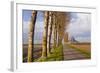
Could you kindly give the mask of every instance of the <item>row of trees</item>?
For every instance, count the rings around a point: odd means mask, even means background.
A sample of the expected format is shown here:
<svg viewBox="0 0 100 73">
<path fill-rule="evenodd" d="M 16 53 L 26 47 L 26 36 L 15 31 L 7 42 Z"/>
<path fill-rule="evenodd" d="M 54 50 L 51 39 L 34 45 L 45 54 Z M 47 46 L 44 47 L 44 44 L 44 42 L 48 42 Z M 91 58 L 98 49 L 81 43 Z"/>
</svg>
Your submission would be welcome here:
<svg viewBox="0 0 100 73">
<path fill-rule="evenodd" d="M 51 52 L 51 48 L 54 49 L 60 45 L 61 44 L 62 44 L 63 37 L 65 32 L 66 27 L 69 21 L 69 13 L 61 12 L 48 11 L 44 11 L 44 27 L 43 32 L 42 47 L 42 53 L 41 57 L 43 58 L 47 58 Z M 33 53 L 34 45 L 34 37 L 35 25 L 37 17 L 37 11 L 32 11 L 32 14 L 29 26 L 30 26 L 29 29 L 29 33 L 28 48 L 28 55 L 27 62 L 33 62 L 34 60 L 33 55 L 34 51 Z M 53 47 L 51 47 L 51 38 L 53 38 Z"/>
</svg>

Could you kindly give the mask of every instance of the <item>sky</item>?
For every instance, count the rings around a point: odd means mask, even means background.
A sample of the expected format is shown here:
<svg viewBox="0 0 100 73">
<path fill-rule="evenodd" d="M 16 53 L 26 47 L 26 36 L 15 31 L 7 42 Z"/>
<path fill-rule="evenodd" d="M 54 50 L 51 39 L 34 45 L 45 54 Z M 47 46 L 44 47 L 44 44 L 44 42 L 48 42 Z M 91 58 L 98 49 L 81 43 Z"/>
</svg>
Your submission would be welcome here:
<svg viewBox="0 0 100 73">
<path fill-rule="evenodd" d="M 82 13 L 70 12 L 70 22 L 68 28 L 67 27 L 66 32 L 70 33 L 69 34 L 69 40 L 72 36 L 73 37 L 78 41 L 83 42 L 90 42 L 91 40 L 91 14 L 87 13 Z M 42 11 L 38 11 L 36 23 L 35 28 L 35 43 L 39 43 L 43 41 L 42 40 L 43 26 L 44 16 Z M 23 37 L 23 41 L 25 44 L 28 43 L 28 32 L 30 17 L 31 19 L 32 10 L 23 10 L 22 16 L 23 26 L 23 35 L 22 33 Z"/>
<path fill-rule="evenodd" d="M 69 32 L 69 36 L 72 37 L 74 37 L 77 41 L 84 42 L 90 42 L 91 40 L 91 14 L 87 13 L 77 13 L 74 12 L 70 13 L 71 18 L 70 16 L 70 22 L 67 30 L 65 31 Z"/>
<path fill-rule="evenodd" d="M 34 43 L 41 43 L 42 41 L 42 36 L 43 28 L 43 24 L 44 18 L 43 20 L 44 17 L 43 12 L 39 11 L 38 10 L 37 17 L 37 18 L 35 26 L 35 34 L 34 39 L 35 39 Z M 23 35 L 22 33 L 23 37 L 23 43 L 26 44 L 28 43 L 28 36 L 29 22 L 31 17 L 32 11 L 33 10 L 23 10 L 22 16 L 23 14 L 22 18 L 23 24 Z"/>
</svg>

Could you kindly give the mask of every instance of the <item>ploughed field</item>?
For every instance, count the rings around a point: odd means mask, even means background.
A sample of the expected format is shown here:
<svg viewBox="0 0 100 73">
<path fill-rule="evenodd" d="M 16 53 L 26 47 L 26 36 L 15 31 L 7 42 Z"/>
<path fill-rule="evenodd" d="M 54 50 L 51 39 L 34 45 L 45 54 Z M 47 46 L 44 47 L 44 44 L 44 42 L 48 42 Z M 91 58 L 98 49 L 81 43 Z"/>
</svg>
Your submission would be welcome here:
<svg viewBox="0 0 100 73">
<path fill-rule="evenodd" d="M 36 59 L 40 57 L 41 56 L 42 46 L 41 44 L 35 44 L 34 47 L 34 51 L 33 49 L 34 55 L 35 60 Z M 23 62 L 27 62 L 27 58 L 28 48 L 28 44 L 23 44 Z"/>
<path fill-rule="evenodd" d="M 52 61 L 50 60 L 56 61 L 56 60 L 55 58 L 59 58 L 61 59 L 56 59 L 59 60 L 74 60 L 78 59 L 76 60 L 81 59 L 90 59 L 91 57 L 91 44 L 89 43 L 73 43 L 69 44 L 64 44 L 62 49 L 54 49 L 56 50 L 55 53 L 55 54 L 51 54 L 50 58 L 49 58 L 45 61 Z M 35 43 L 33 52 L 34 58 L 35 60 L 40 58 L 42 53 L 42 44 L 36 44 Z M 23 58 L 23 62 L 27 62 L 27 58 L 28 48 L 28 44 L 23 44 L 23 56 L 22 54 Z M 59 53 L 60 54 L 59 57 L 57 57 L 58 54 Z M 63 53 L 62 58 L 60 55 Z M 53 56 L 57 56 L 54 58 L 52 58 Z M 56 52 L 58 51 L 58 52 L 57 54 Z"/>
<path fill-rule="evenodd" d="M 89 43 L 68 43 L 64 44 L 63 52 L 64 54 L 64 60 L 78 60 L 87 59 L 91 59 L 91 44 Z"/>
<path fill-rule="evenodd" d="M 41 57 L 42 53 L 42 44 L 34 44 L 33 55 L 35 56 L 33 57 L 35 60 Z M 22 50 L 23 54 L 22 52 L 23 59 L 23 62 L 27 62 L 27 58 L 28 50 L 28 44 L 23 44 L 23 52 Z M 52 48 L 52 45 L 51 46 Z"/>
<path fill-rule="evenodd" d="M 72 46 L 81 50 L 86 52 L 91 53 L 91 44 L 89 43 L 74 43 L 76 44 L 71 44 Z"/>
</svg>

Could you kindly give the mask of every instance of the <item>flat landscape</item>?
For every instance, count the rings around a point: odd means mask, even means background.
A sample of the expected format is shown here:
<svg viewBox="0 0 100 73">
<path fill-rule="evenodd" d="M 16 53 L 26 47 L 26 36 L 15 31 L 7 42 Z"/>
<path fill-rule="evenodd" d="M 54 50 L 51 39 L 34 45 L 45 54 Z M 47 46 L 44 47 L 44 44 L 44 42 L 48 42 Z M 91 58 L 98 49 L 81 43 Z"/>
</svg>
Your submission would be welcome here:
<svg viewBox="0 0 100 73">
<path fill-rule="evenodd" d="M 72 46 L 79 49 L 84 51 L 88 53 L 91 53 L 91 44 L 89 43 L 77 43 L 75 44 L 71 44 Z"/>
<path fill-rule="evenodd" d="M 41 44 L 35 44 L 34 47 L 34 58 L 36 59 L 40 57 L 41 55 L 42 47 L 41 49 Z M 24 44 L 23 47 L 23 62 L 27 62 L 27 58 L 28 48 L 28 44 Z"/>
<path fill-rule="evenodd" d="M 63 56 L 63 60 L 77 60 L 86 59 L 90 59 L 91 57 L 91 44 L 89 43 L 74 43 L 72 44 L 64 44 L 62 50 L 60 51 L 63 51 L 63 55 L 61 56 Z M 34 54 L 34 59 L 36 59 L 40 58 L 42 53 L 41 54 L 42 50 L 42 45 L 40 44 L 35 44 L 34 47 L 34 52 L 33 50 Z M 27 62 L 27 52 L 28 46 L 29 45 L 25 44 L 23 46 L 23 62 Z M 51 57 L 49 60 L 53 60 Z"/>
</svg>

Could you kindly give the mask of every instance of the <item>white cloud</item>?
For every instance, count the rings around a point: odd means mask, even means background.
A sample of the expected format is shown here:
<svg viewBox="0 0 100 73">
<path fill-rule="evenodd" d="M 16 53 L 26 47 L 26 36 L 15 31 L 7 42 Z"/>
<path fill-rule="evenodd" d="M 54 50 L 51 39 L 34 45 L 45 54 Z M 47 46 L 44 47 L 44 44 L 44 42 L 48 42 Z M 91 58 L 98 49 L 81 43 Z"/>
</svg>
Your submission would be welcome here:
<svg viewBox="0 0 100 73">
<path fill-rule="evenodd" d="M 43 21 L 37 21 L 35 27 L 38 28 L 43 28 L 43 23 L 44 25 Z"/>
<path fill-rule="evenodd" d="M 90 18 L 90 14 L 87 14 L 77 13 L 78 18 L 76 19 L 72 19 L 76 21 L 70 23 L 68 27 L 68 32 L 71 33 L 79 33 L 89 31 L 91 30 L 91 25 L 90 21 L 91 23 Z"/>
<path fill-rule="evenodd" d="M 35 27 L 36 30 L 37 28 L 39 32 L 40 29 L 40 32 L 43 27 L 43 21 L 39 22 L 40 21 L 36 22 Z M 24 31 L 28 30 L 29 26 L 29 21 L 23 21 L 23 29 Z"/>
<path fill-rule="evenodd" d="M 85 33 L 91 32 L 91 14 L 81 13 L 77 13 L 77 18 L 72 18 L 71 21 L 73 22 L 70 22 L 68 28 L 67 33 L 68 31 L 71 36 L 76 36 L 79 38 L 81 38 L 80 41 L 83 37 L 83 40 L 85 38 L 85 39 L 90 38 L 88 37 L 86 38 L 86 35 L 85 37 L 81 36 L 78 36 L 79 35 L 81 34 L 84 35 L 86 34 Z"/>
<path fill-rule="evenodd" d="M 28 41 L 28 33 L 29 29 L 28 31 L 29 27 L 29 21 L 23 21 L 23 40 L 25 45 Z M 38 21 L 37 21 L 35 25 L 35 38 L 37 38 L 42 34 L 39 34 L 39 32 L 43 32 L 43 22 L 41 21 L 42 22 Z M 39 40 L 34 41 L 37 42 Z"/>
<path fill-rule="evenodd" d="M 29 25 L 29 21 L 23 21 L 23 30 L 27 30 L 29 26 L 27 25 Z"/>
</svg>

